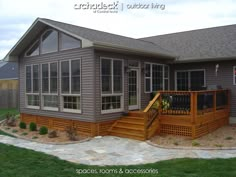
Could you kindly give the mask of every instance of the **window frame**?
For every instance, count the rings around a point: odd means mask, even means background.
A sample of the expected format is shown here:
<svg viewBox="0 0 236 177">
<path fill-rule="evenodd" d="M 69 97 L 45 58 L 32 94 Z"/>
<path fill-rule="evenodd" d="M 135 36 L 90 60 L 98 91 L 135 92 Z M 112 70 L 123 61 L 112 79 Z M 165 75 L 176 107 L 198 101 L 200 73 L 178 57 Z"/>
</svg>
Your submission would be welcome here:
<svg viewBox="0 0 236 177">
<path fill-rule="evenodd" d="M 62 112 L 75 113 L 82 113 L 81 102 L 82 102 L 81 95 L 82 95 L 81 92 L 82 92 L 81 87 L 82 89 L 81 85 L 82 75 L 81 69 L 82 63 L 82 58 L 79 58 L 75 59 L 71 59 L 61 60 L 60 63 L 60 67 L 59 65 L 60 71 L 60 101 L 61 105 L 60 108 Z M 72 93 L 71 88 L 71 61 L 75 61 L 73 60 L 80 60 L 80 93 Z M 61 80 L 62 76 L 61 63 L 66 61 L 69 61 L 69 93 L 62 93 L 62 78 Z M 64 108 L 64 96 L 71 96 L 80 97 L 80 109 L 76 110 L 74 109 L 70 109 Z"/>
<path fill-rule="evenodd" d="M 64 51 L 73 49 L 82 48 L 82 40 L 80 39 L 78 39 L 72 36 L 62 32 L 59 32 L 59 51 Z M 62 42 L 62 37 L 63 35 L 67 36 L 71 38 L 79 41 L 80 43 L 80 47 L 74 47 L 67 49 L 63 49 L 62 46 L 63 45 Z"/>
<path fill-rule="evenodd" d="M 41 45 L 40 39 L 41 38 L 38 39 L 30 45 L 30 47 L 25 51 L 24 56 L 27 57 L 35 57 L 40 55 L 40 49 L 41 51 L 40 47 L 41 49 L 40 43 Z M 39 43 L 39 47 L 38 52 L 39 54 L 31 56 L 28 56 L 27 54 L 33 47 L 38 41 Z"/>
<path fill-rule="evenodd" d="M 113 113 L 122 112 L 124 109 L 124 61 L 123 59 L 108 57 L 100 57 L 100 80 L 101 98 L 101 114 Z M 102 93 L 102 61 L 103 59 L 107 60 L 111 60 L 111 93 Z M 122 75 L 122 87 L 121 85 L 122 90 L 121 93 L 114 92 L 114 64 L 113 62 L 114 60 L 119 61 L 121 61 Z M 116 96 L 120 96 L 120 108 L 116 109 L 102 110 L 102 97 L 109 97 Z"/>
<path fill-rule="evenodd" d="M 59 87 L 59 81 L 58 83 L 59 77 L 59 66 L 58 61 L 55 61 L 53 62 L 42 63 L 41 65 L 41 106 L 42 110 L 59 111 L 59 101 L 58 88 L 57 91 L 58 92 L 51 92 L 51 75 L 50 71 L 51 71 L 50 65 L 54 63 L 58 64 L 57 65 L 57 88 Z M 58 97 L 57 101 L 58 99 L 58 107 L 54 107 L 44 106 L 44 96 L 56 96 Z M 47 64 L 48 66 L 48 92 L 46 93 L 43 92 L 43 68 L 42 66 L 44 65 Z"/>
<path fill-rule="evenodd" d="M 40 109 L 40 96 L 39 91 L 40 93 L 39 89 L 40 90 L 40 65 L 38 64 L 29 64 L 31 65 L 25 65 L 25 77 L 26 75 L 27 69 L 28 66 L 30 66 L 31 72 L 31 91 L 29 92 L 28 93 L 26 87 L 27 89 L 27 86 L 26 77 L 25 78 L 25 106 L 26 108 L 35 109 Z M 38 87 L 38 92 L 34 92 L 33 89 L 33 66 L 36 66 L 34 65 L 38 66 L 38 81 L 39 79 L 38 83 L 39 81 L 38 86 L 39 88 Z M 29 95 L 34 95 L 39 96 L 39 106 L 36 106 L 28 105 L 28 96 L 31 96 Z"/>
<path fill-rule="evenodd" d="M 236 85 L 236 66 L 233 66 L 233 85 Z"/>
<path fill-rule="evenodd" d="M 149 62 L 145 62 L 144 65 L 144 93 L 150 93 L 155 92 L 157 91 L 153 91 L 153 74 L 152 69 L 153 71 L 153 65 L 163 66 L 162 67 L 162 73 L 163 77 L 162 78 L 163 86 L 162 90 L 165 90 L 165 80 L 168 80 L 168 89 L 167 87 L 168 91 L 170 87 L 170 69 L 169 65 L 165 64 L 155 63 Z M 148 77 L 146 77 L 146 64 L 149 64 L 150 66 L 150 76 Z M 150 91 L 145 90 L 147 89 L 146 84 L 146 83 L 146 79 L 150 79 Z M 165 69 L 166 65 L 168 68 L 168 77 L 165 77 Z"/>
<path fill-rule="evenodd" d="M 203 71 L 204 73 L 204 83 L 203 87 L 206 87 L 207 83 L 206 82 L 206 69 L 192 69 L 188 70 L 176 70 L 175 73 L 175 77 L 174 75 L 175 79 L 175 83 L 174 81 L 175 85 L 175 89 L 177 92 L 177 72 L 188 72 L 188 80 L 189 84 L 190 84 L 191 76 L 190 78 L 190 73 L 193 71 Z M 188 85 L 189 88 L 189 86 L 192 87 L 190 86 L 192 85 Z"/>
<path fill-rule="evenodd" d="M 59 42 L 60 44 L 59 40 L 60 42 L 59 34 L 60 32 L 54 29 L 50 28 L 46 30 L 40 35 L 39 39 L 40 41 L 39 45 L 40 45 L 39 51 L 39 55 L 43 55 L 53 53 L 59 52 Z M 54 33 L 54 30 L 57 34 L 57 46 L 56 51 L 44 52 L 43 54 L 43 46 L 42 48 L 43 44 L 43 36 L 49 31 L 53 31 Z"/>
</svg>

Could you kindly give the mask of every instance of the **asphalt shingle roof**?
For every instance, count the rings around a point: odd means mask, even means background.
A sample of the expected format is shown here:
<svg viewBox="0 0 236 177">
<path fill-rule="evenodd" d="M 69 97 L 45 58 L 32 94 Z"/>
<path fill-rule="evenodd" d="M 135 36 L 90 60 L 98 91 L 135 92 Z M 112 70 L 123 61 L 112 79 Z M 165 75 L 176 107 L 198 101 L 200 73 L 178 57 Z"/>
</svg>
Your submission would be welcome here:
<svg viewBox="0 0 236 177">
<path fill-rule="evenodd" d="M 14 62 L 8 62 L 0 61 L 0 80 L 7 79 L 14 79 L 18 78 L 18 64 Z"/>
<path fill-rule="evenodd" d="M 149 41 L 155 43 L 168 50 L 171 50 L 175 55 L 180 57 L 179 60 L 189 60 L 189 61 L 197 59 L 205 59 L 210 58 L 214 59 L 219 58 L 227 58 L 236 57 L 236 25 L 230 25 L 226 26 L 202 29 L 189 31 L 170 34 L 155 36 L 144 38 L 141 40 Z"/>
<path fill-rule="evenodd" d="M 107 44 L 113 46 L 118 46 L 130 49 L 143 51 L 155 53 L 159 53 L 165 55 L 171 56 L 172 52 L 165 49 L 161 47 L 157 44 L 150 42 L 123 36 L 109 33 L 96 30 L 83 27 L 77 26 L 70 24 L 60 22 L 47 19 L 41 18 L 39 19 L 41 22 L 45 22 L 76 35 L 80 36 L 86 39 L 91 41 L 96 44 L 97 43 L 102 43 Z"/>
</svg>

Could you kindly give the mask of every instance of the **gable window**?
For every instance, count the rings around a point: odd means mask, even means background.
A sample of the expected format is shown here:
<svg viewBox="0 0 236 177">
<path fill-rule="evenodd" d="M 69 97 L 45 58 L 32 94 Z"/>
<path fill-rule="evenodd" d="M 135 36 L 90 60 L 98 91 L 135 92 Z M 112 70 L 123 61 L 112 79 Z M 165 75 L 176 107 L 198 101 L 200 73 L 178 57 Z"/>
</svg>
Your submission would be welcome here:
<svg viewBox="0 0 236 177">
<path fill-rule="evenodd" d="M 57 91 L 58 85 L 57 83 L 58 79 L 58 69 L 57 62 L 52 63 L 42 64 L 42 105 L 43 109 L 48 110 L 58 110 L 58 95 Z"/>
<path fill-rule="evenodd" d="M 233 82 L 235 86 L 236 84 L 236 66 L 234 66 L 233 69 Z"/>
<path fill-rule="evenodd" d="M 71 37 L 62 33 L 61 34 L 61 50 L 64 50 L 76 48 L 80 48 L 81 46 L 81 41 L 77 39 Z"/>
<path fill-rule="evenodd" d="M 62 108 L 64 112 L 81 112 L 80 100 L 80 96 L 81 92 L 80 93 L 81 81 L 81 60 L 79 59 L 75 59 L 77 60 L 71 60 L 61 61 L 61 89 L 62 99 L 63 103 Z"/>
<path fill-rule="evenodd" d="M 35 56 L 39 55 L 39 44 L 40 44 L 39 40 L 37 41 L 36 41 L 26 53 L 27 54 L 25 55 L 30 57 L 31 56 Z"/>
<path fill-rule="evenodd" d="M 59 49 L 60 51 L 77 48 L 81 48 L 82 45 L 81 40 L 77 39 L 65 34 L 52 29 L 48 29 L 43 33 L 29 49 L 25 52 L 25 56 L 28 57 L 55 52 L 57 52 Z"/>
<path fill-rule="evenodd" d="M 39 109 L 39 65 L 27 65 L 26 68 L 26 106 L 29 108 L 34 108 Z"/>
<path fill-rule="evenodd" d="M 41 40 L 41 52 L 42 54 L 54 52 L 58 51 L 58 32 L 54 30 L 48 30 L 42 35 Z"/>
<path fill-rule="evenodd" d="M 145 63 L 145 92 L 150 93 L 150 92 L 154 92 L 160 90 L 168 90 L 169 88 L 169 66 L 161 64 L 149 63 Z"/>
<path fill-rule="evenodd" d="M 102 91 L 101 95 L 102 97 L 102 108 L 101 112 L 104 113 L 115 112 L 122 111 L 122 107 L 123 87 L 123 64 L 122 60 L 106 58 L 101 58 L 101 81 L 102 87 L 101 85 Z"/>
</svg>

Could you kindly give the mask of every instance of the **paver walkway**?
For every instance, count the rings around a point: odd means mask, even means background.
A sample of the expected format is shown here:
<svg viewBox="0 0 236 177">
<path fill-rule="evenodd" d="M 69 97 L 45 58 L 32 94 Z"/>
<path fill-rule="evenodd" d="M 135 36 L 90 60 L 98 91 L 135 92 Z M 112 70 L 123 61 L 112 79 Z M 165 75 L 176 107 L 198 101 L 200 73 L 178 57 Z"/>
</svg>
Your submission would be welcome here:
<svg viewBox="0 0 236 177">
<path fill-rule="evenodd" d="M 94 138 L 89 141 L 84 142 L 75 144 L 59 145 L 54 145 L 38 143 L 16 138 L 0 135 L 0 143 L 8 144 L 33 150 L 42 152 L 59 157 L 61 159 L 77 163 L 92 165 L 124 165 L 133 164 L 150 163 L 158 161 L 176 158 L 182 158 L 186 157 L 197 158 L 227 158 L 236 157 L 236 150 L 194 150 L 168 149 L 164 149 L 152 146 L 144 142 L 129 139 L 121 138 L 117 137 L 107 136 L 100 138 Z"/>
</svg>

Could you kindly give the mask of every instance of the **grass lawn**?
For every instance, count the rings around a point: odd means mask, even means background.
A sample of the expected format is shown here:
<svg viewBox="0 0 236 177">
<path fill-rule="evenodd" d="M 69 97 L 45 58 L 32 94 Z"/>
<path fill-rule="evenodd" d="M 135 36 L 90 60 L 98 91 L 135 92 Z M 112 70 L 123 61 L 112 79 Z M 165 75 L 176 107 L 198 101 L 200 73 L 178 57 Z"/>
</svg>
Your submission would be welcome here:
<svg viewBox="0 0 236 177">
<path fill-rule="evenodd" d="M 195 159 L 178 159 L 159 162 L 151 164 L 130 166 L 113 166 L 105 167 L 91 166 L 76 164 L 61 160 L 55 157 L 41 153 L 33 151 L 6 145 L 0 143 L 0 177 L 41 177 L 45 176 L 50 177 L 59 177 L 88 176 L 98 177 L 102 176 L 109 177 L 124 177 L 128 176 L 143 177 L 184 177 L 236 177 L 236 158 L 228 159 L 215 159 L 211 160 Z M 154 169 L 158 170 L 159 174 L 129 174 L 125 173 L 125 170 L 132 170 L 139 169 Z M 98 174 L 77 174 L 75 170 L 92 170 Z M 124 174 L 115 174 L 116 170 L 118 173 L 121 169 Z"/>
<path fill-rule="evenodd" d="M 6 114 L 9 112 L 11 114 L 19 114 L 18 110 L 16 109 L 0 109 L 0 121 L 4 119 L 5 119 Z"/>
</svg>

